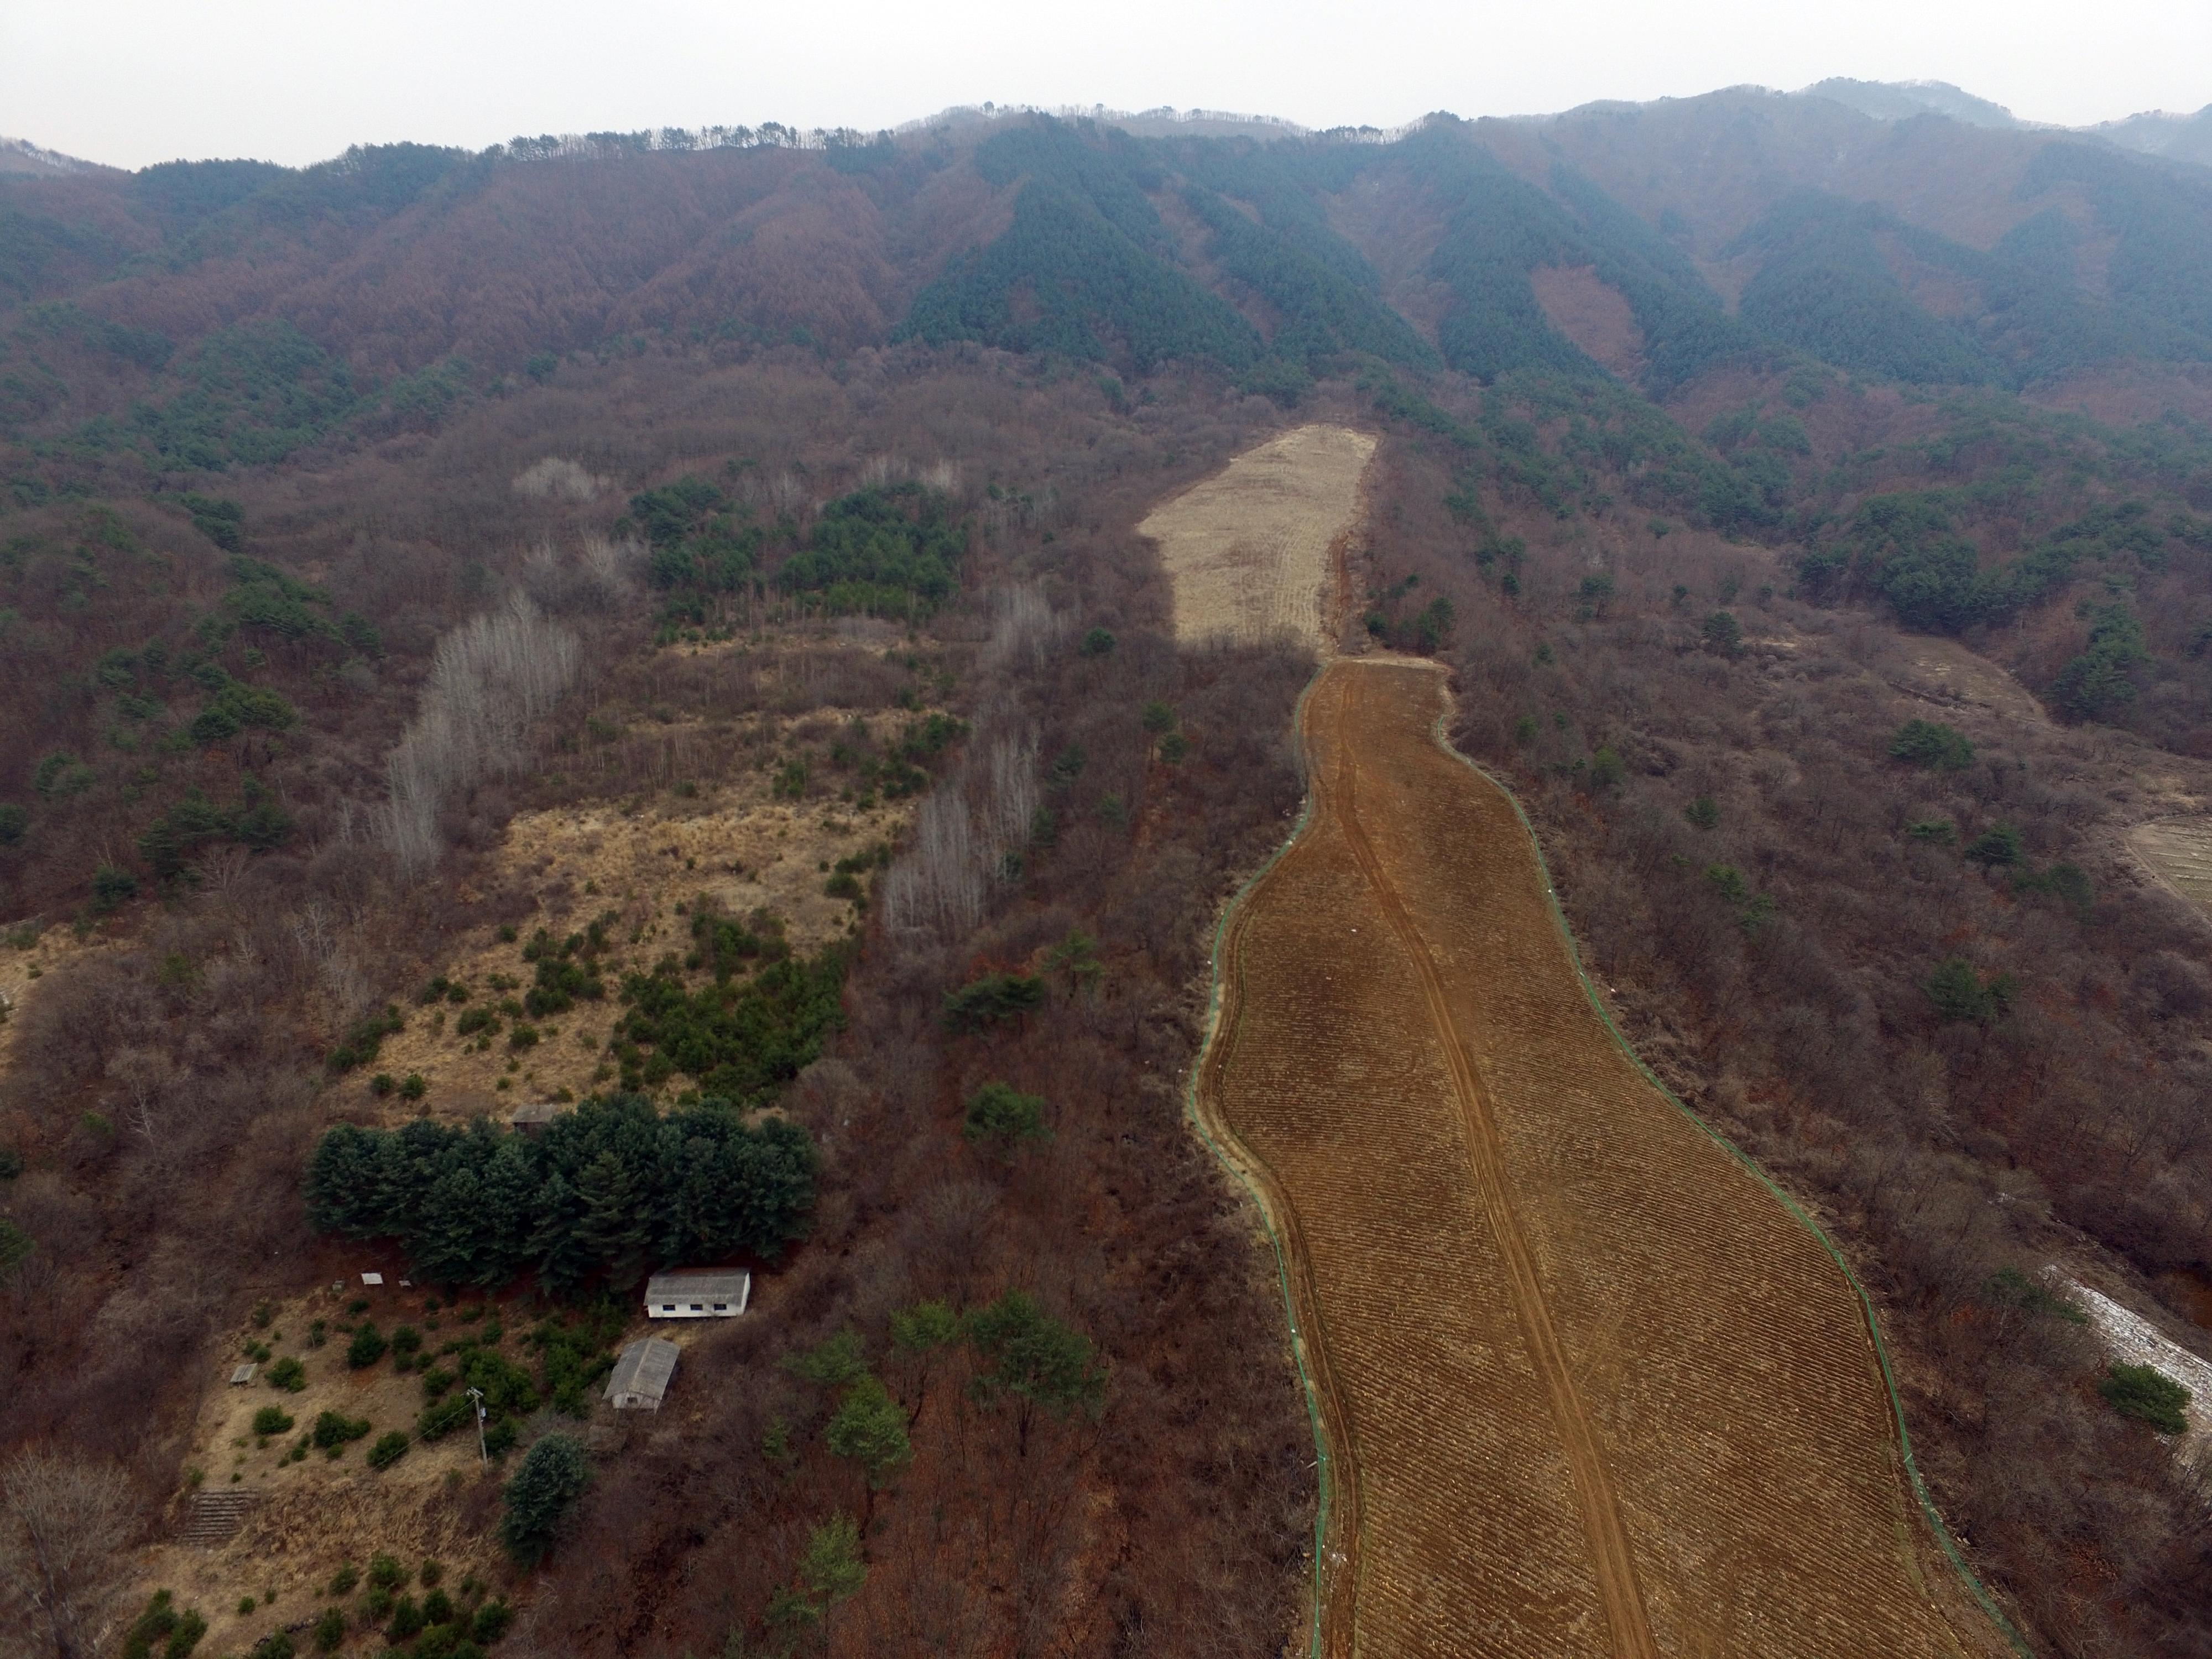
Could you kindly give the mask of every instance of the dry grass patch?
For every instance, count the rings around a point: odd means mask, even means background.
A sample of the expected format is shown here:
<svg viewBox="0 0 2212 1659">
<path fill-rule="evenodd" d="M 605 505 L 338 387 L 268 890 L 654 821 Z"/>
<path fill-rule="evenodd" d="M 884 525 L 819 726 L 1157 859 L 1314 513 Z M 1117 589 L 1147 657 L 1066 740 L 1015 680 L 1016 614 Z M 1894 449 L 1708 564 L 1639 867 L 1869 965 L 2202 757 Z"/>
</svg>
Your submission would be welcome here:
<svg viewBox="0 0 2212 1659">
<path fill-rule="evenodd" d="M 1985 708 L 2008 720 L 2036 726 L 2049 726 L 2049 717 L 2040 702 L 2007 671 L 1954 641 L 1933 636 L 1902 635 L 1898 641 L 1906 672 L 1895 682 L 1899 690 L 1938 703 L 1962 703 Z"/>
<path fill-rule="evenodd" d="M 67 927 L 52 927 L 39 933 L 28 944 L 0 943 L 0 1075 L 4 1075 L 12 1061 L 14 1045 L 24 1010 L 38 991 L 40 981 L 65 963 L 88 951 L 104 948 L 112 942 L 97 937 L 80 939 Z M 27 934 L 31 924 L 23 924 L 20 939 Z"/>
<path fill-rule="evenodd" d="M 672 951 L 680 959 L 690 950 L 690 915 L 702 896 L 730 915 L 772 912 L 794 951 L 807 955 L 850 933 L 861 914 L 852 899 L 826 893 L 837 866 L 896 842 L 910 814 L 911 800 L 873 804 L 779 797 L 778 770 L 764 770 L 687 797 L 669 793 L 647 804 L 593 803 L 518 815 L 510 825 L 500 860 L 510 880 L 532 892 L 538 909 L 507 939 L 491 921 L 469 932 L 462 948 L 437 974 L 467 988 L 467 1001 L 406 1008 L 407 1029 L 386 1039 L 368 1075 L 421 1076 L 428 1085 L 425 1105 L 444 1116 L 504 1112 L 526 1101 L 581 1096 L 611 1082 L 602 1050 L 622 1007 L 615 994 L 622 973 L 647 970 Z M 501 1014 L 497 1032 L 461 1032 L 469 1012 L 520 1002 L 535 974 L 523 951 L 538 927 L 559 940 L 603 919 L 611 950 L 601 966 L 610 995 L 540 1019 Z M 530 1047 L 513 1047 L 518 1023 L 538 1033 Z M 387 1098 L 397 1116 L 415 1109 L 396 1093 Z"/>
<path fill-rule="evenodd" d="M 2199 817 L 2160 819 L 2137 825 L 2126 834 L 2127 846 L 2161 883 L 2208 915 L 2212 915 L 2212 820 Z"/>
<path fill-rule="evenodd" d="M 202 1651 L 241 1652 L 265 1635 L 314 1617 L 332 1603 L 356 1606 L 362 1591 L 340 1598 L 327 1594 L 332 1577 L 345 1563 L 364 1570 L 375 1554 L 392 1555 L 413 1574 L 426 1559 L 440 1563 L 449 1591 L 471 1572 L 489 1582 L 506 1572 L 494 1530 L 500 1465 L 483 1466 L 474 1433 L 456 1432 L 434 1443 L 416 1442 L 389 1468 L 372 1469 L 367 1457 L 380 1436 L 395 1429 L 412 1435 L 425 1399 L 419 1375 L 398 1372 L 389 1355 L 357 1371 L 347 1364 L 348 1327 L 367 1319 L 387 1334 L 404 1322 L 420 1329 L 428 1352 L 471 1328 L 424 1312 L 424 1291 L 360 1287 L 356 1279 L 274 1307 L 267 1327 L 243 1326 L 204 1378 L 185 1486 L 173 1505 L 172 1520 L 181 1524 L 199 1493 L 241 1492 L 255 1501 L 236 1534 L 213 1547 L 167 1540 L 146 1550 L 129 1603 L 134 1610 L 162 1587 L 210 1620 Z M 325 1411 L 371 1426 L 333 1458 L 310 1444 L 302 1458 L 295 1450 Z M 271 1351 L 250 1385 L 233 1388 L 228 1379 L 252 1342 Z M 270 1384 L 270 1367 L 289 1358 L 304 1368 L 306 1385 L 296 1393 Z M 292 1419 L 290 1429 L 265 1437 L 254 1432 L 255 1413 L 271 1407 Z M 507 1329 L 500 1350 L 520 1360 L 520 1328 Z M 347 1312 L 361 1299 L 371 1303 L 365 1314 Z M 325 1340 L 310 1346 L 317 1320 Z"/>
<path fill-rule="evenodd" d="M 1158 507 L 1139 526 L 1139 533 L 1157 540 L 1174 590 L 1175 635 L 1186 643 L 1224 637 L 1248 645 L 1288 633 L 1320 653 L 1329 646 L 1323 607 L 1333 548 L 1354 528 L 1360 514 L 1360 483 L 1376 446 L 1376 437 L 1341 427 L 1316 424 L 1295 429 L 1234 459 L 1227 468 Z"/>
</svg>

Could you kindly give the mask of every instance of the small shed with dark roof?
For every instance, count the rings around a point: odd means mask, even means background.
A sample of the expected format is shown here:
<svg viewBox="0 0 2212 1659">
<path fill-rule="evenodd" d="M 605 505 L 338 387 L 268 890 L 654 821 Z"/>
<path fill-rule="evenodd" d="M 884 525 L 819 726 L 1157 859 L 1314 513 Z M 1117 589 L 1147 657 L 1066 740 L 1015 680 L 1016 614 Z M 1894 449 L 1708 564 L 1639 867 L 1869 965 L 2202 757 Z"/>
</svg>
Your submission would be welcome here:
<svg viewBox="0 0 2212 1659">
<path fill-rule="evenodd" d="M 535 1135 L 542 1132 L 545 1126 L 556 1118 L 574 1109 L 562 1103 L 549 1102 L 524 1104 L 517 1107 L 509 1115 L 510 1127 L 527 1135 Z"/>
<path fill-rule="evenodd" d="M 648 1281 L 645 1300 L 647 1315 L 653 1319 L 733 1317 L 744 1312 L 749 1299 L 750 1274 L 744 1269 L 673 1269 L 653 1274 Z"/>
<path fill-rule="evenodd" d="M 658 1338 L 641 1338 L 628 1345 L 617 1358 L 604 1396 L 615 1409 L 659 1410 L 672 1380 L 679 1352 L 677 1344 Z"/>
</svg>

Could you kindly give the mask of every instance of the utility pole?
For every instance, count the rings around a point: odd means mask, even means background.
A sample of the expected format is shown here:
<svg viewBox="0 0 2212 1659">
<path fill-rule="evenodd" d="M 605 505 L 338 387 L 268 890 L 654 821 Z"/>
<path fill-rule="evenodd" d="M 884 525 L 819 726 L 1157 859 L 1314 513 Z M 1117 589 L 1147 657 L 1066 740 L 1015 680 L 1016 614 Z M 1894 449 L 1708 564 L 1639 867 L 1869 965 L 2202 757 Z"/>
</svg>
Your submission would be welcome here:
<svg viewBox="0 0 2212 1659">
<path fill-rule="evenodd" d="M 471 1387 L 465 1391 L 474 1403 L 479 1434 L 480 1462 L 488 1465 L 488 1449 L 486 1444 L 484 1425 L 486 1416 L 483 1394 L 480 1389 Z"/>
</svg>

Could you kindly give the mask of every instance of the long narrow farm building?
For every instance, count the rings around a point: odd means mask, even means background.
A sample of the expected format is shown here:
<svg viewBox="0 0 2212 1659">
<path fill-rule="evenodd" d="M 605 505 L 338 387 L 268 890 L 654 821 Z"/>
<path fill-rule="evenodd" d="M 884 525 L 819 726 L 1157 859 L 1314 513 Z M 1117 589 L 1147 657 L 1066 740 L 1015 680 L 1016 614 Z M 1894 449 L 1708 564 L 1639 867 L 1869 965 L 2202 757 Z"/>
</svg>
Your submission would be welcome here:
<svg viewBox="0 0 2212 1659">
<path fill-rule="evenodd" d="M 673 1269 L 654 1274 L 649 1279 L 646 1293 L 646 1311 L 650 1318 L 731 1318 L 744 1312 L 750 1297 L 750 1273 L 744 1269 Z"/>
</svg>

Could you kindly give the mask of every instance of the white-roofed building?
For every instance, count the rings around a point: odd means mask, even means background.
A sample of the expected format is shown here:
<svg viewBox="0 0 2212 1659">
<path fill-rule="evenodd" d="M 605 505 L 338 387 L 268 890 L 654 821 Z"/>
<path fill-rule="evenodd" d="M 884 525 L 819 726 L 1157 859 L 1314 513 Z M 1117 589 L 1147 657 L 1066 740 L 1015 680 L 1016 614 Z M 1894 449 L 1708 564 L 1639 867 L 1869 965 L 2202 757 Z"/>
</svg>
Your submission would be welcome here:
<svg viewBox="0 0 2212 1659">
<path fill-rule="evenodd" d="M 641 1338 L 626 1346 L 617 1360 L 604 1396 L 615 1409 L 658 1410 L 671 1383 L 680 1351 L 674 1343 L 657 1338 Z"/>
<path fill-rule="evenodd" d="M 648 1316 L 654 1319 L 733 1317 L 744 1312 L 749 1300 L 750 1274 L 744 1269 L 671 1269 L 651 1276 L 644 1298 Z"/>
</svg>

